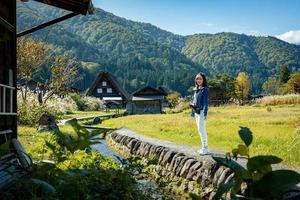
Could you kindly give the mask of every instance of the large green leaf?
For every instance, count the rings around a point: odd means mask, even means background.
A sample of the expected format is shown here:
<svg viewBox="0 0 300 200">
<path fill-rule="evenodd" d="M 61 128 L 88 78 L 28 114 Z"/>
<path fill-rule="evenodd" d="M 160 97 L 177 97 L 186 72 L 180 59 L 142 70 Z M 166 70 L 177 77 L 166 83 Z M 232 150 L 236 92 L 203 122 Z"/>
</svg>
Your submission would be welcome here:
<svg viewBox="0 0 300 200">
<path fill-rule="evenodd" d="M 255 156 L 251 158 L 249 158 L 247 165 L 248 170 L 253 171 L 259 170 L 260 169 L 267 165 L 268 166 L 270 166 L 272 164 L 276 164 L 281 162 L 282 160 L 282 159 L 276 156 L 272 156 L 266 155 L 268 156 Z"/>
<path fill-rule="evenodd" d="M 247 146 L 249 146 L 252 142 L 253 138 L 252 133 L 250 129 L 246 127 L 240 127 L 239 134 L 240 137 Z"/>
<path fill-rule="evenodd" d="M 222 198 L 223 194 L 227 192 L 233 187 L 234 187 L 235 183 L 233 180 L 231 181 L 230 181 L 225 184 L 221 184 L 218 188 L 216 193 L 213 198 L 214 200 L 218 200 Z"/>
<path fill-rule="evenodd" d="M 74 130 L 76 134 L 76 136 L 68 135 L 69 134 L 64 134 L 60 132 L 56 133 L 57 137 L 58 135 L 59 142 L 58 142 L 60 145 L 68 150 L 73 153 L 77 150 L 81 150 L 88 149 L 94 144 L 98 144 L 102 142 L 100 142 L 100 138 L 96 138 L 99 134 L 104 132 L 106 130 L 104 129 L 100 129 L 97 131 L 93 131 L 89 132 L 86 128 L 80 125 L 76 122 L 71 121 L 67 123 L 70 124 Z"/>
<path fill-rule="evenodd" d="M 254 185 L 253 189 L 253 193 L 254 197 L 268 198 L 273 197 L 279 197 L 287 191 L 293 188 L 299 183 L 300 183 L 300 174 L 294 171 L 288 170 L 279 170 L 275 171 L 272 171 L 265 175 L 259 182 Z"/>
<path fill-rule="evenodd" d="M 213 156 L 211 157 L 218 163 L 231 169 L 236 173 L 241 173 L 246 170 L 245 169 L 245 168 L 240 165 L 236 162 L 230 159 L 225 158 L 221 157 L 217 157 Z"/>
<path fill-rule="evenodd" d="M 247 168 L 250 173 L 252 173 L 253 179 L 256 181 L 260 180 L 264 175 L 272 171 L 271 163 L 272 164 L 276 164 L 281 162 L 283 160 L 280 158 L 275 156 L 269 155 L 265 155 L 267 156 L 256 156 L 249 159 L 247 164 Z"/>
<path fill-rule="evenodd" d="M 282 159 L 276 156 L 268 155 L 258 155 L 260 156 L 255 156 L 250 158 L 248 161 L 247 165 L 247 169 L 250 171 L 254 171 L 258 170 L 263 167 L 267 165 L 267 166 L 272 164 L 276 164 L 282 162 Z"/>
</svg>

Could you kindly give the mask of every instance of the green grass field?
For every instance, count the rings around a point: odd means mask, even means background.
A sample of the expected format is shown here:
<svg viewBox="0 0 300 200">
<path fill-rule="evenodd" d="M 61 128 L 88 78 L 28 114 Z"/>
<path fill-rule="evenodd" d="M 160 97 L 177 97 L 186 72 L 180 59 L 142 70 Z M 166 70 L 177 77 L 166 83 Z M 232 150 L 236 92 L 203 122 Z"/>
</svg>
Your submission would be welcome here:
<svg viewBox="0 0 300 200">
<path fill-rule="evenodd" d="M 275 106 L 269 107 L 269 111 L 266 107 L 242 106 L 226 106 L 222 107 L 210 107 L 207 120 L 207 127 L 209 143 L 210 148 L 225 151 L 229 151 L 237 146 L 241 141 L 238 135 L 239 126 L 246 126 L 252 130 L 254 139 L 250 149 L 250 156 L 259 154 L 262 155 L 272 154 L 283 158 L 284 163 L 292 167 L 300 167 L 300 106 Z M 200 146 L 200 138 L 198 134 L 194 118 L 190 118 L 190 111 L 186 111 L 178 114 L 136 115 L 128 116 L 104 121 L 100 126 L 117 128 L 120 127 L 127 127 L 139 133 L 155 138 L 193 146 Z"/>
<path fill-rule="evenodd" d="M 36 128 L 27 126 L 20 125 L 19 127 L 18 125 L 18 138 L 20 142 L 21 142 L 27 153 L 29 153 L 32 159 L 37 160 L 48 159 L 49 155 L 49 151 L 46 151 L 47 148 L 45 144 L 45 141 L 51 141 L 54 139 L 51 133 L 52 132 L 38 132 Z M 71 136 L 75 137 L 77 136 L 73 128 L 69 125 L 62 125 L 64 126 L 59 126 L 60 131 L 65 134 L 71 135 Z"/>
</svg>

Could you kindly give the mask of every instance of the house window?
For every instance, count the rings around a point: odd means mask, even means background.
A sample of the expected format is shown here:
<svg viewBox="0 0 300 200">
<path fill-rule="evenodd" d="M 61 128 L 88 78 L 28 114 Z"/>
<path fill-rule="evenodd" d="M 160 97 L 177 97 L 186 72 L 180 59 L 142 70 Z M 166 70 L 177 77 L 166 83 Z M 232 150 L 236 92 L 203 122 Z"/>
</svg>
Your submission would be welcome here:
<svg viewBox="0 0 300 200">
<path fill-rule="evenodd" d="M 107 86 L 107 82 L 105 81 L 103 81 L 102 84 L 102 86 Z"/>
<path fill-rule="evenodd" d="M 112 88 L 107 88 L 107 93 L 112 93 Z"/>
<path fill-rule="evenodd" d="M 103 92 L 102 88 L 98 88 L 97 91 L 97 93 L 103 93 Z"/>
</svg>

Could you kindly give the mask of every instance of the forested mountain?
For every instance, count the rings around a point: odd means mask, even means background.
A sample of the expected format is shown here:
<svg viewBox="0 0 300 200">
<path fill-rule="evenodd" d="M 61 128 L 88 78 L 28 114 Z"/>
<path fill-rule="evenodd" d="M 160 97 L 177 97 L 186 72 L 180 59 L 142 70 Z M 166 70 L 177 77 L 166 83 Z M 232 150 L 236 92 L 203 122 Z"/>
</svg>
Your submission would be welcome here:
<svg viewBox="0 0 300 200">
<path fill-rule="evenodd" d="M 163 85 L 168 88 L 186 94 L 188 89 L 193 83 L 193 78 L 196 72 L 203 71 L 210 76 L 222 72 L 227 72 L 234 76 L 240 71 L 248 72 L 254 84 L 253 91 L 259 92 L 261 85 L 267 76 L 278 74 L 280 66 L 288 65 L 291 70 L 300 70 L 300 46 L 292 45 L 272 37 L 258 37 L 229 33 L 207 34 L 197 34 L 189 36 L 181 36 L 163 30 L 148 23 L 136 22 L 119 17 L 97 8 L 93 15 L 83 16 L 77 16 L 46 29 L 37 32 L 32 35 L 53 46 L 56 51 L 71 53 L 81 62 L 81 73 L 86 77 L 77 85 L 84 89 L 88 88 L 98 71 L 105 69 L 113 73 L 128 91 L 132 91 L 144 85 L 158 86 Z M 18 32 L 53 18 L 63 15 L 67 12 L 36 3 L 22 3 L 18 2 L 17 25 Z"/>
<path fill-rule="evenodd" d="M 260 87 L 266 77 L 279 74 L 279 70 L 281 66 L 285 65 L 289 67 L 291 71 L 300 71 L 300 50 L 299 46 L 290 44 L 273 37 L 262 37 L 248 36 L 243 34 L 227 33 L 219 33 L 217 34 L 197 34 L 187 37 L 186 44 L 182 49 L 182 53 L 196 63 L 201 65 L 208 69 L 213 74 L 223 72 L 235 75 L 240 71 L 247 72 L 250 76 L 252 81 L 253 91 L 259 92 Z"/>
</svg>

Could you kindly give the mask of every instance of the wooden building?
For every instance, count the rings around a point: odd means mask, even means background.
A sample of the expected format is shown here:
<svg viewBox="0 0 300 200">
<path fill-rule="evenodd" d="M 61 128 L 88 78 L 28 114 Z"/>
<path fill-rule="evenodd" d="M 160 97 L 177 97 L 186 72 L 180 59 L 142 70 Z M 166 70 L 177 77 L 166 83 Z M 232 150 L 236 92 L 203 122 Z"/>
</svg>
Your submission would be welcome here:
<svg viewBox="0 0 300 200">
<path fill-rule="evenodd" d="M 129 114 L 155 114 L 162 113 L 163 106 L 163 102 L 164 102 L 167 95 L 165 91 L 160 89 L 155 88 L 150 86 L 147 86 L 140 89 L 132 94 L 131 99 L 127 104 L 126 107 L 128 115 Z"/>
<path fill-rule="evenodd" d="M 17 134 L 17 125 L 16 102 L 16 31 L 15 33 L 16 27 L 16 2 L 13 0 L 1 0 L 0 13 L 0 145 L 8 141 L 12 138 L 16 138 Z"/>
<path fill-rule="evenodd" d="M 90 0 L 61 0 L 57 1 L 39 0 L 34 0 L 36 1 L 47 4 L 70 11 L 72 11 L 66 15 L 42 24 L 19 33 L 16 33 L 16 0 L 1 0 L 0 3 L 0 143 L 1 147 L 0 154 L 0 194 L 7 189 L 12 186 L 14 182 L 27 175 L 31 167 L 31 160 L 28 156 L 20 143 L 17 139 L 17 115 L 16 80 L 16 38 L 20 37 L 54 24 L 74 16 L 81 14 L 92 13 L 93 8 Z M 25 2 L 28 0 L 23 0 L 21 1 Z"/>
<path fill-rule="evenodd" d="M 124 106 L 125 106 L 128 101 L 130 100 L 130 96 L 125 89 L 124 90 L 113 75 L 106 71 L 101 71 L 98 75 L 93 83 L 85 95 L 92 96 L 99 98 L 107 103 L 110 102 L 117 102 Z"/>
</svg>

